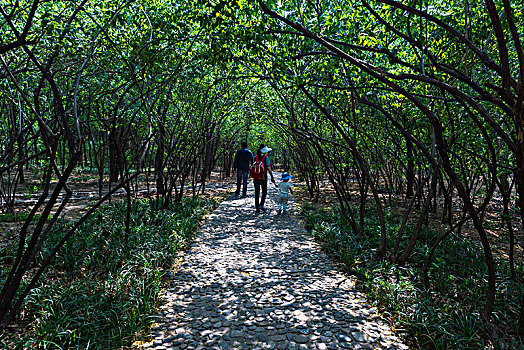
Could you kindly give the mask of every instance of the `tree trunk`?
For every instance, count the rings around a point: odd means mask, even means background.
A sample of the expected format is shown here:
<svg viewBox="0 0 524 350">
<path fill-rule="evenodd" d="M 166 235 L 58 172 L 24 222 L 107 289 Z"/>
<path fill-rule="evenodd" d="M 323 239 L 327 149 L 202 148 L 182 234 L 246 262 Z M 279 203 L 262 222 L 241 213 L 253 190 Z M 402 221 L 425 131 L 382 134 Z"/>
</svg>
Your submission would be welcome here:
<svg viewBox="0 0 524 350">
<path fill-rule="evenodd" d="M 516 159 L 517 163 L 516 176 L 517 199 L 520 212 L 521 222 L 522 226 L 524 223 L 524 129 L 524 108 L 523 104 L 524 94 L 524 84 L 521 84 L 519 95 L 522 96 L 518 99 L 519 103 L 516 104 L 514 111 L 515 121 L 515 125 L 517 133 L 517 146 Z M 518 334 L 521 340 L 524 341 L 524 294 L 521 301 L 521 307 Z"/>
<path fill-rule="evenodd" d="M 413 145 L 411 141 L 412 140 L 407 139 L 406 142 L 407 150 L 406 148 L 407 153 L 406 155 L 408 160 L 407 164 L 406 173 L 406 178 L 407 182 L 406 187 L 406 197 L 409 199 L 413 196 L 414 192 L 413 188 L 414 184 L 414 180 L 415 176 L 414 172 L 413 149 Z"/>
<path fill-rule="evenodd" d="M 121 167 L 120 164 L 120 160 L 118 142 L 119 138 L 118 135 L 119 133 L 117 128 L 113 128 L 110 133 L 109 138 L 109 168 L 110 182 L 115 183 L 118 181 L 119 176 Z"/>
<path fill-rule="evenodd" d="M 523 343 L 524 341 L 524 295 L 523 293 L 521 300 L 521 306 L 519 320 L 518 336 Z"/>
<path fill-rule="evenodd" d="M 157 139 L 157 147 L 155 157 L 155 168 L 156 190 L 158 195 L 164 195 L 165 193 L 164 176 L 163 172 L 164 164 L 164 152 L 165 150 L 164 145 L 164 141 L 165 135 L 164 128 L 162 124 L 160 124 Z"/>
<path fill-rule="evenodd" d="M 423 208 L 416 226 L 408 245 L 401 256 L 398 260 L 398 264 L 401 266 L 404 266 L 408 259 L 411 253 L 414 248 L 426 217 L 428 214 L 429 208 L 433 197 L 436 193 L 436 189 L 438 178 L 438 174 L 440 170 L 437 167 L 434 172 L 428 196 L 424 204 Z"/>
</svg>

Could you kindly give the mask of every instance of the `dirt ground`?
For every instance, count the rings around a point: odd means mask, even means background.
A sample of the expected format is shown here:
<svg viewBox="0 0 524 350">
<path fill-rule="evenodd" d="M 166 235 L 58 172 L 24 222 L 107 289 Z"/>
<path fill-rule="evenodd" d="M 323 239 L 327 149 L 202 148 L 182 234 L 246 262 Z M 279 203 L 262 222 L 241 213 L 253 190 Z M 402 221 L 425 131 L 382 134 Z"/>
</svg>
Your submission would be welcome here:
<svg viewBox="0 0 524 350">
<path fill-rule="evenodd" d="M 25 217 L 33 208 L 41 194 L 42 185 L 40 180 L 28 173 L 26 183 L 18 185 L 18 191 L 15 197 L 15 215 L 0 212 L 0 251 L 8 246 L 17 243 L 18 235 L 24 223 Z M 69 188 L 73 191 L 73 195 L 60 217 L 64 219 L 73 221 L 79 218 L 93 206 L 99 200 L 98 189 L 98 178 L 96 174 L 77 173 L 70 177 Z M 200 193 L 201 197 L 212 199 L 221 202 L 230 195 L 233 190 L 234 178 L 223 179 L 219 173 L 212 173 L 211 179 L 207 181 L 204 193 Z M 148 194 L 150 198 L 155 198 L 154 182 L 142 175 L 133 185 L 134 191 L 133 198 L 147 198 Z M 121 188 L 111 199 L 102 205 L 115 201 L 122 201 L 125 197 L 125 192 Z M 189 186 L 185 192 L 185 196 L 193 196 L 193 190 Z M 0 265 L 9 264 L 9 261 L 0 261 Z M 53 209 L 53 212 L 57 210 L 61 200 Z M 53 181 L 52 189 L 57 182 Z M 106 185 L 104 191 L 109 190 Z"/>
<path fill-rule="evenodd" d="M 69 185 L 74 194 L 61 217 L 72 220 L 79 217 L 88 210 L 98 199 L 98 178 L 96 173 L 84 173 L 80 172 L 71 176 L 71 180 Z M 485 224 L 494 252 L 505 259 L 509 260 L 509 241 L 506 227 L 501 224 L 500 216 L 501 208 L 493 206 L 486 211 Z M 28 181 L 24 184 L 19 185 L 18 193 L 15 200 L 15 211 L 20 214 L 29 212 L 38 199 L 42 185 L 39 180 L 28 174 Z M 210 179 L 206 183 L 206 189 L 201 196 L 205 198 L 212 198 L 220 202 L 229 196 L 235 189 L 235 180 L 233 176 L 225 178 L 217 172 L 213 172 Z M 6 220 L 0 220 L 0 250 L 15 240 L 24 221 L 9 220 L 8 216 Z M 144 174 L 133 185 L 134 190 L 133 197 L 138 198 L 155 197 L 154 182 L 152 178 L 146 178 Z M 318 201 L 314 204 L 323 207 L 337 205 L 338 201 L 333 187 L 326 181 L 324 181 Z M 298 182 L 296 178 L 292 180 L 296 189 L 295 198 L 299 206 L 312 202 L 304 182 Z M 522 262 L 524 251 L 524 233 L 522 229 L 515 229 L 516 240 L 515 255 L 517 261 Z M 430 214 L 429 225 L 436 230 L 446 230 L 447 226 L 441 222 L 442 213 L 438 208 L 436 212 Z M 466 224 L 461 232 L 462 235 L 478 239 L 478 235 L 471 225 Z M 403 214 L 406 210 L 402 200 L 398 200 L 397 205 L 390 208 L 399 215 Z M 115 194 L 111 200 L 123 200 L 125 193 L 122 189 Z M 355 202 L 358 206 L 358 192 L 356 186 L 353 192 Z M 193 189 L 188 186 L 184 194 L 190 197 L 193 193 Z M 373 200 L 370 193 L 367 202 L 371 204 Z M 5 214 L 0 214 L 0 219 L 4 218 Z M 106 185 L 104 191 L 109 190 Z"/>
<path fill-rule="evenodd" d="M 493 205 L 487 208 L 485 216 L 485 226 L 491 245 L 494 254 L 502 258 L 506 261 L 509 261 L 509 234 L 506 226 L 502 224 L 500 214 L 503 208 Z M 295 195 L 296 201 L 301 205 L 311 203 L 323 208 L 330 207 L 338 204 L 338 200 L 333 186 L 326 181 L 320 188 L 321 194 L 318 201 L 313 203 L 308 191 L 305 183 L 295 181 L 294 184 L 296 188 Z M 515 227 L 519 222 L 518 216 L 514 218 L 515 250 L 514 252 L 516 265 L 524 262 L 524 229 Z M 450 228 L 442 222 L 442 209 L 437 207 L 437 211 L 429 214 L 429 224 L 430 228 L 443 232 Z M 477 232 L 470 222 L 467 222 L 461 231 L 462 237 L 469 237 L 476 240 L 480 240 Z M 407 204 L 401 199 L 396 201 L 396 205 L 388 208 L 393 211 L 396 215 L 403 216 L 406 211 Z M 356 187 L 353 192 L 355 206 L 359 206 L 359 193 Z M 412 212 L 413 219 L 408 221 L 415 221 L 418 212 L 415 208 Z M 372 194 L 369 192 L 367 202 L 372 205 L 373 201 Z M 455 217 L 459 214 L 455 212 Z M 461 200 L 456 199 L 457 203 Z"/>
<path fill-rule="evenodd" d="M 6 249 L 13 250 L 18 241 L 19 233 L 24 223 L 25 215 L 33 208 L 41 193 L 41 182 L 31 176 L 26 183 L 19 185 L 18 194 L 15 198 L 15 216 L 0 212 L 0 251 Z M 74 221 L 79 218 L 99 200 L 97 174 L 80 174 L 72 175 L 69 187 L 73 192 L 73 196 L 60 218 Z M 204 193 L 199 193 L 200 197 L 213 199 L 220 203 L 234 192 L 234 178 L 223 178 L 217 173 L 212 173 L 211 179 L 207 181 Z M 154 184 L 143 176 L 134 184 L 133 198 L 146 198 L 150 192 L 150 198 L 155 198 Z M 29 323 L 18 324 L 13 322 L 9 328 L 11 332 L 21 334 L 27 331 L 31 327 Z M 125 199 L 125 192 L 121 189 L 112 197 L 111 201 L 121 201 Z M 13 263 L 12 258 L 5 258 L 0 261 L 0 269 L 7 268 Z M 185 193 L 188 197 L 193 195 L 192 189 L 188 187 Z M 32 231 L 31 225 L 28 231 Z M 53 278 L 48 274 L 47 278 Z M 56 205 L 53 210 L 58 209 Z M 109 188 L 104 188 L 105 192 Z"/>
<path fill-rule="evenodd" d="M 81 174 L 72 175 L 70 187 L 74 194 L 71 202 L 67 206 L 62 216 L 67 219 L 74 220 L 78 218 L 88 210 L 98 199 L 98 184 L 96 174 Z M 505 260 L 509 260 L 509 247 L 507 229 L 501 226 L 500 219 L 500 208 L 492 207 L 486 212 L 486 227 L 494 254 L 501 257 Z M 213 173 L 211 179 L 207 181 L 205 191 L 200 196 L 221 202 L 232 195 L 235 189 L 235 177 L 224 178 L 218 173 Z M 17 213 L 28 213 L 40 195 L 41 183 L 36 179 L 30 179 L 27 183 L 20 185 L 15 207 Z M 17 221 L 4 214 L 0 214 L 0 250 L 17 243 L 18 234 L 23 224 L 23 220 Z M 338 204 L 336 193 L 331 185 L 326 180 L 321 187 L 321 194 L 318 201 L 312 204 L 322 207 L 331 207 Z M 154 182 L 142 176 L 134 185 L 135 190 L 133 197 L 138 198 L 155 197 Z M 312 202 L 304 182 L 300 182 L 296 178 L 292 180 L 294 187 L 294 196 L 297 203 L 297 212 L 304 205 Z M 523 262 L 524 235 L 522 230 L 515 230 L 516 238 L 515 260 L 518 264 Z M 442 213 L 438 210 L 430 215 L 429 225 L 435 230 L 444 230 L 448 228 L 440 220 Z M 461 234 L 472 239 L 479 239 L 476 231 L 469 225 L 465 225 Z M 389 208 L 401 216 L 406 210 L 400 199 L 400 205 Z M 121 189 L 111 200 L 122 201 L 125 197 L 125 192 Z M 20 332 L 24 332 L 24 328 L 29 325 L 14 325 L 12 326 Z M 358 204 L 358 192 L 356 187 L 353 193 L 356 206 Z M 193 193 L 191 188 L 187 188 L 185 195 L 190 197 Z M 5 260 L 0 262 L 0 267 L 13 263 Z M 372 197 L 371 194 L 368 198 L 368 204 L 372 205 Z M 413 213 L 417 213 L 416 209 Z"/>
</svg>

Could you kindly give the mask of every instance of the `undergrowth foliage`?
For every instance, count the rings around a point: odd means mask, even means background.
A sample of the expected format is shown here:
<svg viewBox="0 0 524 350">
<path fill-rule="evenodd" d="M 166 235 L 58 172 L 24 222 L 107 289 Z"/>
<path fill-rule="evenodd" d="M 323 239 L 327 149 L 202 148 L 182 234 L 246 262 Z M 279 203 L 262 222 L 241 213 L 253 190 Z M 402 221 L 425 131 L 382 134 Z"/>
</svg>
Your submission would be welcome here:
<svg viewBox="0 0 524 350">
<path fill-rule="evenodd" d="M 22 339 L 16 339 L 17 335 L 6 333 L 0 339 L 0 346 L 16 346 L 16 348 L 47 349 L 108 349 L 129 346 L 135 334 L 153 321 L 152 315 L 158 302 L 159 293 L 166 281 L 165 275 L 172 267 L 176 254 L 194 234 L 203 215 L 216 205 L 213 201 L 197 199 L 186 199 L 166 210 L 153 210 L 154 205 L 144 200 L 132 201 L 132 215 L 130 235 L 125 234 L 126 204 L 121 202 L 107 205 L 94 214 L 60 252 L 49 270 L 47 278 L 41 280 L 39 287 L 32 290 L 22 314 L 21 323 L 35 319 L 31 326 L 33 330 Z M 71 223 L 64 222 L 51 233 L 53 238 L 43 250 L 41 258 L 45 257 L 48 250 L 61 238 L 65 227 Z"/>
<path fill-rule="evenodd" d="M 369 299 L 383 310 L 384 315 L 392 320 L 399 330 L 404 330 L 415 347 L 422 349 L 484 349 L 489 347 L 514 349 L 522 348 L 522 344 L 517 343 L 515 334 L 518 321 L 518 302 L 522 293 L 517 284 L 510 279 L 509 268 L 501 259 L 497 261 L 497 272 L 498 288 L 493 321 L 500 340 L 492 343 L 486 331 L 487 327 L 479 312 L 485 305 L 487 269 L 480 254 L 481 250 L 476 247 L 477 242 L 458 236 L 450 237 L 442 243 L 434 258 L 429 271 L 432 284 L 431 291 L 424 288 L 422 268 L 431 245 L 439 236 L 438 232 L 425 229 L 420 242 L 407 267 L 400 267 L 378 257 L 376 249 L 380 236 L 380 227 L 372 212 L 368 213 L 365 223 L 368 231 L 364 237 L 353 233 L 350 227 L 338 210 L 322 209 L 307 204 L 302 212 L 307 228 L 329 253 L 342 262 L 347 271 L 357 277 Z M 401 221 L 390 213 L 386 216 L 389 235 L 387 240 L 390 248 L 394 243 L 394 234 L 398 229 Z M 406 236 L 411 233 L 407 229 Z"/>
</svg>

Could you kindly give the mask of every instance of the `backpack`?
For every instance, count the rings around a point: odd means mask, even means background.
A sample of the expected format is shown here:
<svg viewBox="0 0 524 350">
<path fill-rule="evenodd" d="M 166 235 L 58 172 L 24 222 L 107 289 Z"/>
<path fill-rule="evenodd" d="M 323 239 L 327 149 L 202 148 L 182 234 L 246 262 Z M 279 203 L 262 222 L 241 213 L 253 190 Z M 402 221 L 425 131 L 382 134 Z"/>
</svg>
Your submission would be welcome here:
<svg viewBox="0 0 524 350">
<path fill-rule="evenodd" d="M 255 159 L 255 161 L 252 165 L 250 169 L 250 177 L 254 179 L 264 180 L 266 177 L 266 175 L 265 160 L 267 156 L 263 156 L 260 160 L 257 155 Z"/>
</svg>

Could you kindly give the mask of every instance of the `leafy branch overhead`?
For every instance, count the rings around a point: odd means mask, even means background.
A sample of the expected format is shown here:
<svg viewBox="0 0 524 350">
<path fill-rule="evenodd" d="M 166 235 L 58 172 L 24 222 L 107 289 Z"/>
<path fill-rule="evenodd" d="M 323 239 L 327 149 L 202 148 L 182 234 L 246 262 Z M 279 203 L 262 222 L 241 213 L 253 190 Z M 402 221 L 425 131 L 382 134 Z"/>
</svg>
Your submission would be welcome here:
<svg viewBox="0 0 524 350">
<path fill-rule="evenodd" d="M 224 177 L 231 176 L 232 158 L 240 140 L 250 145 L 271 144 L 276 163 L 298 175 L 313 203 L 323 201 L 329 188 L 351 235 L 370 238 L 376 258 L 400 268 L 419 268 L 421 288 L 453 301 L 454 296 L 440 291 L 438 286 L 445 262 L 440 252 L 467 233 L 481 244 L 473 246 L 486 271 L 478 271 L 485 281 L 482 290 L 485 299 L 482 311 L 473 310 L 484 342 L 503 346 L 509 338 L 524 337 L 524 308 L 512 307 L 508 317 L 521 327 L 502 326 L 499 300 L 524 305 L 522 293 L 509 296 L 497 273 L 507 270 L 508 279 L 522 288 L 521 233 L 524 220 L 524 0 L 427 0 L 410 2 L 395 0 L 273 0 L 121 1 L 113 0 L 68 2 L 25 0 L 0 3 L 0 138 L 0 211 L 25 220 L 9 243 L 9 259 L 1 260 L 0 323 L 5 329 L 20 316 L 30 294 L 42 282 L 54 257 L 69 240 L 76 240 L 78 224 L 117 194 L 127 206 L 122 237 L 132 234 L 132 197 L 143 192 L 157 210 L 166 210 L 186 196 L 205 193 L 207 180 L 217 172 Z M 62 237 L 52 239 L 51 234 L 78 198 L 75 178 L 81 172 L 92 172 L 96 199 Z M 424 234 L 431 225 L 439 226 L 434 237 Z M 23 209 L 19 204 L 22 197 L 29 199 Z"/>
</svg>

